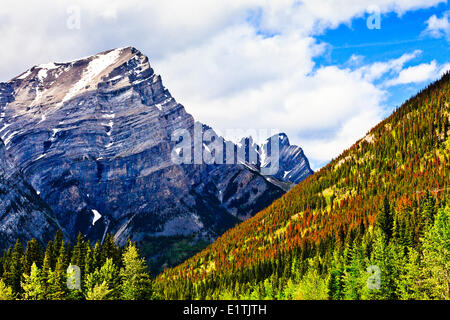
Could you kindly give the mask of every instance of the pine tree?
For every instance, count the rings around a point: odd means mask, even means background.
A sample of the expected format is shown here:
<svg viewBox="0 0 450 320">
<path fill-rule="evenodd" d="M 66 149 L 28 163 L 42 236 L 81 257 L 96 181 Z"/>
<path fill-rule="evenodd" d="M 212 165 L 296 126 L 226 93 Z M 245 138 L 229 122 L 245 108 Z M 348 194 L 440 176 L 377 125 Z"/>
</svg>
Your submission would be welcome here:
<svg viewBox="0 0 450 320">
<path fill-rule="evenodd" d="M 385 238 L 388 243 L 392 237 L 393 231 L 394 220 L 393 216 L 388 198 L 385 195 L 381 209 L 378 214 L 376 223 L 378 227 L 385 234 Z"/>
<path fill-rule="evenodd" d="M 425 277 L 425 285 L 428 290 L 430 298 L 439 299 L 450 299 L 450 207 L 447 207 L 438 211 L 434 224 L 425 235 L 423 242 L 423 262 L 424 266 L 423 270 Z"/>
<path fill-rule="evenodd" d="M 343 274 L 341 270 L 332 270 L 330 274 L 330 276 L 327 282 L 328 298 L 331 300 L 339 300 L 343 298 L 343 279 L 342 281 Z"/>
<path fill-rule="evenodd" d="M 23 260 L 24 250 L 21 243 L 18 238 L 11 253 L 10 260 L 7 266 L 7 270 L 5 276 L 5 283 L 12 288 L 13 292 L 20 294 L 22 291 L 21 285 L 22 275 L 24 271 L 23 268 Z"/>
<path fill-rule="evenodd" d="M 64 274 L 59 272 L 56 270 L 54 271 L 50 271 L 46 284 L 46 299 L 51 300 L 63 300 L 66 298 L 67 292 L 66 278 Z"/>
<path fill-rule="evenodd" d="M 423 225 L 421 226 L 425 232 L 427 228 L 432 226 L 434 219 L 435 214 L 436 216 L 436 202 L 434 198 L 429 192 L 428 189 L 423 200 L 423 207 L 422 211 Z"/>
<path fill-rule="evenodd" d="M 134 244 L 128 246 L 123 254 L 123 267 L 121 270 L 120 275 L 122 279 L 122 294 L 121 298 L 125 300 L 140 300 L 149 298 L 151 294 L 151 281 L 147 272 L 144 259 L 139 257 L 137 249 Z"/>
<path fill-rule="evenodd" d="M 379 228 L 375 233 L 375 240 L 373 248 L 372 256 L 370 260 L 370 265 L 379 270 L 379 274 L 373 276 L 379 277 L 380 283 L 380 289 L 371 289 L 366 286 L 363 289 L 363 299 L 393 299 L 395 296 L 395 283 L 392 275 L 393 263 L 392 247 L 387 242 L 385 238 L 386 234 Z"/>
<path fill-rule="evenodd" d="M 89 240 L 86 245 L 86 250 L 84 264 L 84 269 L 85 274 L 88 274 L 94 271 L 95 270 L 94 265 L 94 256 L 93 258 L 94 253 Z"/>
<path fill-rule="evenodd" d="M 46 284 L 49 276 L 52 270 L 53 266 L 54 255 L 53 248 L 53 242 L 54 241 L 50 240 L 47 245 L 44 256 L 43 264 L 42 269 L 42 276 L 44 283 L 44 287 Z"/>
<path fill-rule="evenodd" d="M 45 288 L 44 290 L 43 280 L 41 276 L 41 272 L 34 262 L 31 267 L 31 271 L 29 275 L 25 273 L 23 275 L 24 279 L 21 285 L 24 291 L 23 295 L 24 299 L 29 300 L 39 300 L 44 298 Z"/>
<path fill-rule="evenodd" d="M 63 230 L 58 229 L 55 235 L 53 243 L 53 252 L 57 253 L 60 252 L 60 249 L 64 242 L 64 235 L 62 231 Z M 57 257 L 56 255 L 55 260 Z M 56 264 L 56 261 L 55 262 Z"/>
<path fill-rule="evenodd" d="M 422 273 L 422 266 L 420 254 L 415 248 L 409 248 L 408 257 L 407 261 L 399 277 L 395 279 L 396 283 L 396 295 L 398 299 L 407 300 L 418 300 L 423 298 L 422 290 L 421 289 L 423 281 L 421 273 Z"/>
<path fill-rule="evenodd" d="M 63 240 L 59 246 L 59 254 L 56 261 L 55 270 L 53 271 L 50 270 L 47 276 L 46 283 L 46 299 L 53 300 L 64 300 L 67 296 L 67 276 L 66 272 L 68 259 L 67 254 L 66 247 Z"/>
<path fill-rule="evenodd" d="M 102 265 L 102 247 L 100 243 L 101 242 L 96 242 L 92 254 L 92 271 L 101 267 Z"/>
<path fill-rule="evenodd" d="M 28 240 L 24 256 L 23 267 L 26 272 L 30 270 L 33 263 L 36 263 L 38 267 L 40 267 L 42 263 L 41 250 L 40 246 L 36 239 L 33 239 L 29 241 Z"/>
<path fill-rule="evenodd" d="M 77 237 L 77 241 L 72 253 L 71 264 L 74 265 L 78 266 L 80 269 L 82 277 L 84 274 L 84 265 L 85 261 L 86 247 L 84 239 L 84 237 L 81 232 L 79 232 Z"/>
<path fill-rule="evenodd" d="M 320 276 L 317 269 L 313 267 L 313 260 L 309 258 L 309 267 L 307 273 L 303 277 L 299 285 L 299 289 L 296 299 L 305 300 L 324 300 L 328 298 L 327 287 L 327 280 Z"/>
<path fill-rule="evenodd" d="M 105 263 L 102 267 L 87 275 L 85 284 L 86 296 L 93 291 L 95 287 L 99 286 L 104 282 L 109 290 L 108 299 L 118 299 L 120 295 L 120 277 L 118 268 L 113 264 L 113 260 L 110 258 L 108 258 Z"/>
<path fill-rule="evenodd" d="M 12 253 L 12 249 L 10 248 L 7 249 L 9 250 L 5 250 L 2 257 L 2 267 L 1 274 L 3 278 L 7 279 L 10 271 L 11 260 Z"/>
<path fill-rule="evenodd" d="M 102 257 L 101 262 L 101 266 L 105 263 L 107 258 L 112 258 L 115 265 L 121 267 L 122 260 L 120 248 L 116 245 L 115 241 L 114 236 L 113 234 L 107 234 L 104 241 L 102 245 L 101 252 Z"/>
<path fill-rule="evenodd" d="M 362 249 L 356 245 L 350 248 L 349 253 L 350 259 L 349 264 L 345 266 L 344 271 L 342 277 L 343 286 L 343 290 L 342 294 L 344 299 L 358 300 L 361 296 L 361 290 L 365 283 L 365 273 L 364 266 L 362 260 L 361 253 Z"/>
<path fill-rule="evenodd" d="M 14 300 L 15 298 L 15 296 L 11 287 L 6 286 L 6 285 L 2 279 L 0 279 L 0 299 L 1 301 L 6 300 Z"/>
<path fill-rule="evenodd" d="M 112 290 L 108 288 L 106 281 L 105 281 L 100 284 L 96 284 L 92 289 L 89 289 L 86 295 L 86 299 L 89 300 L 109 300 L 110 294 Z"/>
</svg>

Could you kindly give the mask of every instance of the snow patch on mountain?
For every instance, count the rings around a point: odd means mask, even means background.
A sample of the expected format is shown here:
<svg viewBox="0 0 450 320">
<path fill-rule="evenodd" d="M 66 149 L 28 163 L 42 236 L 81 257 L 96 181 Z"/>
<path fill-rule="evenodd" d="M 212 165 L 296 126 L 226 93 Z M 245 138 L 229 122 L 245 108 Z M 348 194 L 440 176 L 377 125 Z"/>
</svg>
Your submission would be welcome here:
<svg viewBox="0 0 450 320">
<path fill-rule="evenodd" d="M 103 216 L 95 209 L 93 209 L 91 210 L 94 215 L 93 222 L 92 220 L 92 225 L 96 225 L 94 224 Z"/>
<path fill-rule="evenodd" d="M 117 49 L 106 53 L 93 56 L 92 60 L 89 63 L 78 82 L 74 84 L 59 104 L 59 106 L 70 100 L 74 97 L 80 93 L 97 77 L 108 67 L 114 64 L 119 58 L 121 53 L 121 49 Z"/>
</svg>

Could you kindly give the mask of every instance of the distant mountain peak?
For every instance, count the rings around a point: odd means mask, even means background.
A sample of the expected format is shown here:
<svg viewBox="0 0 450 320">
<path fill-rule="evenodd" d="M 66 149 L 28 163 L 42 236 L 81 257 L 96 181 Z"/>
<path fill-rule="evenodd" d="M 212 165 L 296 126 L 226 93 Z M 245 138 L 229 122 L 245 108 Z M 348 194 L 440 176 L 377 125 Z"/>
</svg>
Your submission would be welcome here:
<svg viewBox="0 0 450 320">
<path fill-rule="evenodd" d="M 287 134 L 283 133 L 278 133 L 266 139 L 263 145 L 267 145 L 268 144 L 272 142 L 270 141 L 276 140 L 274 139 L 278 140 L 279 146 L 282 147 L 286 147 L 290 146 L 290 142 L 288 137 Z"/>
<path fill-rule="evenodd" d="M 272 156 L 272 150 L 271 150 L 273 143 L 278 143 L 278 170 L 272 177 L 284 182 L 295 184 L 297 184 L 303 180 L 308 176 L 314 173 L 310 167 L 309 162 L 301 148 L 290 144 L 288 136 L 284 133 L 278 133 L 268 138 L 261 144 L 257 144 L 254 140 L 252 136 L 242 138 L 238 144 L 238 147 L 245 149 L 245 161 L 261 168 L 269 168 L 272 164 L 275 154 Z"/>
</svg>

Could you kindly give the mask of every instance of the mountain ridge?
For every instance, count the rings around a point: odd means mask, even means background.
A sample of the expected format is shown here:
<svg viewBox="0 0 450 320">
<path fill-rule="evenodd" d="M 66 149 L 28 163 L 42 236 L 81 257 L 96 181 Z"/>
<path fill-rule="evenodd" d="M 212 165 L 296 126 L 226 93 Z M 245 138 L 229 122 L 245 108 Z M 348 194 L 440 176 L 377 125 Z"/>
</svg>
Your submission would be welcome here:
<svg viewBox="0 0 450 320">
<path fill-rule="evenodd" d="M 102 241 L 108 233 L 113 233 L 120 244 L 130 238 L 144 247 L 162 237 L 191 237 L 209 242 L 238 221 L 246 219 L 284 193 L 290 186 L 274 178 L 267 179 L 257 170 L 251 170 L 244 164 L 221 165 L 217 164 L 174 164 L 171 156 L 177 142 L 171 139 L 177 130 L 184 130 L 193 135 L 196 121 L 170 94 L 163 84 L 161 77 L 154 72 L 147 57 L 132 46 L 110 50 L 69 63 L 52 63 L 35 66 L 8 82 L 0 84 L 0 136 L 12 158 L 12 162 L 50 208 L 69 240 L 74 240 L 79 231 L 92 241 Z M 306 160 L 305 171 L 308 175 L 309 165 Z M 201 147 L 204 153 L 208 144 L 204 143 Z M 153 252 L 150 256 L 158 256 L 159 252 Z"/>
</svg>

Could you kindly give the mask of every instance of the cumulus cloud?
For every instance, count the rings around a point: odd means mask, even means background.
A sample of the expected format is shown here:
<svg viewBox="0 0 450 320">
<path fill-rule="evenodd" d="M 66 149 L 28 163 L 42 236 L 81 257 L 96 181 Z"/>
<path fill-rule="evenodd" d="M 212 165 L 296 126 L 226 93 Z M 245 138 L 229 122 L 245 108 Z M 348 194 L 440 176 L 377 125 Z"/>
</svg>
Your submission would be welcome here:
<svg viewBox="0 0 450 320">
<path fill-rule="evenodd" d="M 362 66 L 359 70 L 361 73 L 363 78 L 368 81 L 374 81 L 379 79 L 388 73 L 397 73 L 401 71 L 406 63 L 419 56 L 422 52 L 421 50 L 417 50 L 411 53 L 406 53 L 400 57 L 395 59 L 392 59 L 386 62 L 376 62 L 372 64 L 366 66 Z"/>
<path fill-rule="evenodd" d="M 425 29 L 424 33 L 436 38 L 446 37 L 447 40 L 450 41 L 450 25 L 449 21 L 450 11 L 446 11 L 441 18 L 439 18 L 435 15 L 431 16 L 426 22 L 427 26 L 426 31 Z"/>
<path fill-rule="evenodd" d="M 428 82 L 439 79 L 444 73 L 450 69 L 450 64 L 448 63 L 440 66 L 434 60 L 429 63 L 424 63 L 406 68 L 400 71 L 397 77 L 389 80 L 384 83 L 387 86 L 394 86 L 398 85 L 418 83 Z"/>
<path fill-rule="evenodd" d="M 437 69 L 437 64 L 435 60 L 430 63 L 424 63 L 416 66 L 412 66 L 405 69 L 401 71 L 397 77 L 386 82 L 386 85 L 391 86 L 404 84 L 425 82 L 435 78 Z"/>
<path fill-rule="evenodd" d="M 353 66 L 316 68 L 313 60 L 326 52 L 326 44 L 318 43 L 315 36 L 344 23 L 351 24 L 352 20 L 375 10 L 381 13 L 395 12 L 400 15 L 409 10 L 431 7 L 446 0 L 302 0 L 216 0 L 174 0 L 166 1 L 110 0 L 36 1 L 16 0 L 0 6 L 0 42 L 2 46 L 0 53 L 0 79 L 5 80 L 14 77 L 33 65 L 54 61 L 67 61 L 117 47 L 132 45 L 148 55 L 152 64 L 174 96 L 198 120 L 218 128 L 278 128 L 289 134 L 291 142 L 301 145 L 316 167 L 328 161 L 365 134 L 367 130 L 382 118 L 387 87 L 375 84 L 387 77 L 393 82 L 418 81 L 427 77 L 443 68 L 434 63 L 402 69 L 419 55 L 420 51 L 410 52 L 391 60 L 365 64 L 363 57 L 354 57 Z M 77 19 L 77 9 L 79 14 L 79 28 L 68 28 L 68 19 Z M 443 24 L 430 19 L 433 28 L 442 30 Z"/>
<path fill-rule="evenodd" d="M 299 67 L 290 69 L 290 65 L 284 65 L 279 57 L 289 56 L 290 52 L 272 52 L 268 50 L 257 50 L 261 53 L 260 64 L 243 66 L 244 74 L 241 78 L 239 72 L 232 77 L 238 84 L 246 81 L 248 71 L 259 79 L 251 86 L 237 86 L 238 90 L 229 82 L 230 77 L 223 71 L 207 73 L 199 72 L 194 68 L 182 68 L 207 59 L 209 52 L 206 48 L 170 60 L 161 69 L 166 71 L 169 87 L 177 88 L 174 95 L 185 97 L 182 101 L 199 120 L 221 129 L 234 128 L 243 129 L 251 127 L 256 129 L 273 128 L 280 128 L 290 135 L 291 140 L 303 146 L 313 162 L 324 163 L 364 135 L 369 128 L 379 122 L 382 116 L 382 103 L 386 93 L 364 78 L 365 73 L 360 70 L 341 69 L 333 66 L 313 70 L 313 63 L 306 64 L 302 61 L 311 61 L 311 52 L 322 50 L 312 40 L 302 42 L 296 41 L 298 55 L 297 60 Z M 197 79 L 185 87 L 180 84 L 184 81 L 177 76 L 177 71 L 181 68 L 186 79 Z M 216 63 L 222 66 L 222 61 L 230 58 L 226 51 L 222 56 L 216 56 Z M 291 43 L 292 39 L 277 39 Z M 268 70 L 259 71 L 262 66 Z M 221 42 L 225 47 L 229 42 Z M 250 70 L 254 66 L 255 73 Z M 227 92 L 220 92 L 221 88 Z"/>
</svg>

